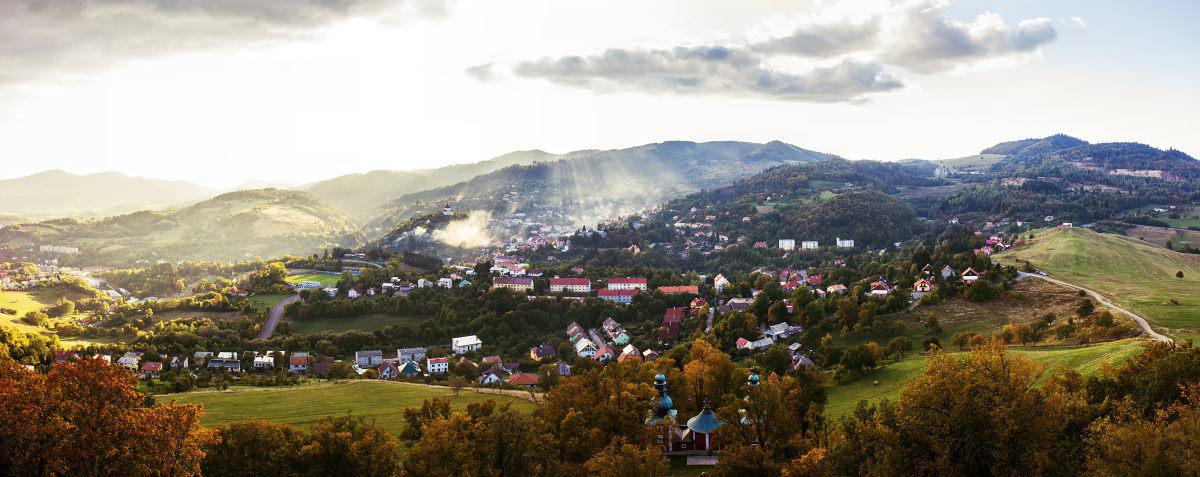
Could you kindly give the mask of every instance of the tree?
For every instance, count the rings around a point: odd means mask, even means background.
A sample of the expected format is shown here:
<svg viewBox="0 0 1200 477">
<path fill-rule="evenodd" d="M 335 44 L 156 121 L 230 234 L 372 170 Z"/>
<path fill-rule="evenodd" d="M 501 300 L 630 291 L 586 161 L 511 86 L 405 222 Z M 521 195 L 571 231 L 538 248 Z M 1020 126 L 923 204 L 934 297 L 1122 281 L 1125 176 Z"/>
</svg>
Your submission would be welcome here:
<svg viewBox="0 0 1200 477">
<path fill-rule="evenodd" d="M 153 405 L 133 387 L 134 381 L 128 370 L 97 359 L 85 358 L 54 366 L 47 374 L 29 372 L 9 359 L 0 359 L 0 442 L 21 444 L 0 446 L 0 458 L 10 475 L 199 475 L 203 447 L 214 441 L 214 432 L 200 428 L 199 419 L 202 412 L 198 406 L 167 404 Z"/>
<path fill-rule="evenodd" d="M 1076 314 L 1081 317 L 1085 317 L 1090 315 L 1094 312 L 1095 308 L 1094 302 L 1088 298 L 1084 298 L 1080 303 L 1076 309 Z"/>
<path fill-rule="evenodd" d="M 325 417 L 315 425 L 310 435 L 309 440 L 299 452 L 299 456 L 304 465 L 303 474 L 312 476 L 347 475 L 386 476 L 395 475 L 399 469 L 399 443 L 396 437 L 387 431 L 369 422 L 362 416 Z"/>
<path fill-rule="evenodd" d="M 1181 270 L 1179 270 L 1175 275 L 1177 279 L 1182 280 L 1184 277 L 1184 272 Z"/>
<path fill-rule="evenodd" d="M 908 337 L 903 335 L 901 336 L 897 336 L 888 342 L 887 353 L 890 356 L 902 357 L 907 353 L 912 350 L 913 347 L 911 342 Z"/>
<path fill-rule="evenodd" d="M 262 420 L 254 419 L 248 421 L 231 424 L 217 429 L 218 442 L 205 448 L 206 454 L 201 466 L 204 475 L 220 475 L 254 477 L 265 475 L 295 475 L 301 473 L 304 467 L 298 459 L 298 452 L 306 443 L 307 439 L 304 432 L 291 425 L 270 423 Z"/>
<path fill-rule="evenodd" d="M 584 469 L 587 475 L 602 477 L 657 477 L 669 475 L 669 468 L 667 459 L 659 445 L 650 444 L 634 445 L 619 439 L 606 446 L 584 463 Z"/>
<path fill-rule="evenodd" d="M 1126 406 L 1113 417 L 1099 420 L 1092 424 L 1087 442 L 1088 446 L 1086 469 L 1087 475 L 1110 476 L 1139 475 L 1200 475 L 1200 384 L 1193 383 L 1183 387 L 1181 401 L 1173 403 L 1156 413 L 1152 420 L 1143 419 L 1135 406 Z"/>
<path fill-rule="evenodd" d="M 721 453 L 716 465 L 710 475 L 717 477 L 731 477 L 760 476 L 767 477 L 780 475 L 780 467 L 772 457 L 766 453 L 762 447 L 740 443 L 735 443 L 724 448 Z"/>
<path fill-rule="evenodd" d="M 727 393 L 746 378 L 745 371 L 734 364 L 728 355 L 720 351 L 704 340 L 698 339 L 693 344 L 683 369 L 683 373 L 687 392 L 694 410 L 698 410 L 708 405 L 714 408 L 721 406 Z M 689 401 L 676 401 L 685 403 Z"/>
</svg>

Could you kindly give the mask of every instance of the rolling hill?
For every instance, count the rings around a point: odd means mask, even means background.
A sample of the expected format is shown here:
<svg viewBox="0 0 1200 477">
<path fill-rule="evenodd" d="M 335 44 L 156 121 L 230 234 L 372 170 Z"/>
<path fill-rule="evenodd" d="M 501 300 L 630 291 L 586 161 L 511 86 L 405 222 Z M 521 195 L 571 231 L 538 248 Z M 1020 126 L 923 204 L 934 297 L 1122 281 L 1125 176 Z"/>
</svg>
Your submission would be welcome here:
<svg viewBox="0 0 1200 477">
<path fill-rule="evenodd" d="M 154 209 L 178 206 L 211 197 L 216 191 L 188 182 L 132 177 L 115 172 L 106 172 L 83 175 L 78 175 L 60 170 L 51 170 L 20 178 L 0 180 L 0 211 L 30 216 L 111 215 L 147 209 Z"/>
<path fill-rule="evenodd" d="M 763 144 L 729 141 L 700 143 L 681 141 L 672 141 L 617 150 L 576 152 L 568 154 L 568 158 L 522 166 L 511 166 L 456 184 L 402 196 L 388 203 L 385 214 L 368 224 L 371 229 L 387 231 L 407 218 L 451 205 L 458 210 L 485 210 L 499 218 L 521 213 L 538 219 L 541 223 L 567 227 L 589 224 L 655 206 L 666 200 L 704 189 L 721 186 L 775 166 L 817 161 L 834 157 L 776 141 Z"/>
<path fill-rule="evenodd" d="M 184 208 L 161 211 L 148 210 L 96 220 L 59 219 L 29 224 L 19 224 L 0 229 L 0 243 L 13 248 L 49 244 L 79 247 L 84 258 L 111 263 L 119 263 L 140 260 L 220 259 L 225 260 L 254 256 L 270 256 L 313 253 L 326 246 L 358 244 L 360 238 L 351 220 L 339 210 L 304 192 L 264 189 L 226 193 Z"/>
<path fill-rule="evenodd" d="M 1002 263 L 1020 265 L 1027 260 L 1035 267 L 1046 272 L 1052 277 L 1097 291 L 1116 303 L 1124 306 L 1150 320 L 1154 328 L 1163 329 L 1176 336 L 1200 336 L 1200 256 L 1178 253 L 1132 238 L 1110 234 L 1104 234 L 1085 229 L 1064 227 L 1035 231 L 1033 240 L 1027 238 L 1018 246 L 995 257 Z M 1177 271 L 1185 273 L 1182 279 L 1176 278 Z"/>
</svg>

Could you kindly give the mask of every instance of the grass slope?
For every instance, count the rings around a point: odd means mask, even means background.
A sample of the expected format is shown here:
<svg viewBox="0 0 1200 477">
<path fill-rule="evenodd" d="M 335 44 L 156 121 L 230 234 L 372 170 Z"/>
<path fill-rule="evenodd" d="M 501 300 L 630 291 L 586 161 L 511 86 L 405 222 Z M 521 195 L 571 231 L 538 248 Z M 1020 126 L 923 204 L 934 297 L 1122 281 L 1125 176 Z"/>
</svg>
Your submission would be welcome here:
<svg viewBox="0 0 1200 477">
<path fill-rule="evenodd" d="M 290 283 L 299 283 L 307 281 L 318 282 L 324 287 L 336 286 L 337 283 L 340 277 L 340 274 L 325 273 L 301 273 L 286 277 L 285 280 Z"/>
<path fill-rule="evenodd" d="M 382 329 L 390 325 L 410 325 L 414 328 L 431 317 L 425 316 L 394 316 L 379 314 L 372 314 L 363 316 L 340 318 L 326 318 L 310 319 L 299 321 L 290 319 L 286 320 L 297 333 L 308 334 L 323 331 L 343 332 L 350 330 L 372 331 Z"/>
<path fill-rule="evenodd" d="M 243 388 L 226 391 L 199 391 L 158 397 L 158 401 L 201 404 L 205 411 L 201 422 L 208 427 L 256 418 L 308 428 L 322 418 L 350 413 L 374 420 L 376 424 L 396 434 L 404 429 L 403 411 L 407 408 L 420 406 L 424 400 L 436 397 L 450 398 L 453 408 L 460 409 L 471 403 L 493 398 L 500 402 L 511 402 L 520 410 L 531 411 L 537 406 L 528 400 L 508 396 L 487 394 L 464 390 L 455 398 L 449 389 L 404 383 L 362 380 L 332 383 L 325 382 L 285 388 Z"/>
<path fill-rule="evenodd" d="M 925 356 L 917 356 L 879 368 L 853 380 L 830 387 L 828 393 L 827 415 L 834 418 L 850 413 L 861 400 L 876 402 L 884 397 L 895 401 L 899 396 L 900 389 L 925 371 Z M 1086 376 L 1094 374 L 1100 370 L 1105 363 L 1118 364 L 1139 351 L 1143 340 L 1127 339 L 1088 346 L 1072 347 L 1067 346 L 1010 348 L 1011 352 L 1045 365 L 1047 374 L 1053 373 L 1060 367 L 1075 370 Z"/>
<path fill-rule="evenodd" d="M 1173 252 L 1135 239 L 1078 228 L 1056 228 L 1035 231 L 1033 240 L 1026 238 L 1024 244 L 996 256 L 1001 263 L 1020 265 L 1025 259 L 1054 278 L 1092 289 L 1150 320 L 1153 324 L 1181 337 L 1197 333 L 1200 328 L 1200 256 Z M 1175 278 L 1176 271 L 1183 271 L 1185 275 L 1182 280 Z M 1179 305 L 1169 304 L 1171 299 L 1179 301 Z"/>
</svg>

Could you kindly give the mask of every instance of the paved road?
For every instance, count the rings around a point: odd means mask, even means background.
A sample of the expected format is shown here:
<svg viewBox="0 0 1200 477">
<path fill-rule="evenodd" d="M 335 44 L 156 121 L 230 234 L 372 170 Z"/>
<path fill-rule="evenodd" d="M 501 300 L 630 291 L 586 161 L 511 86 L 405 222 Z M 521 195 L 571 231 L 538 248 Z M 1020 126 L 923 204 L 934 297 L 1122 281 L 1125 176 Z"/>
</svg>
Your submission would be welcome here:
<svg viewBox="0 0 1200 477">
<path fill-rule="evenodd" d="M 1172 339 L 1153 330 L 1146 319 L 1126 309 L 1116 305 L 1102 295 L 1093 290 L 1046 276 L 1022 272 L 1018 272 L 1019 278 L 1022 279 L 1030 277 L 1041 279 L 1069 288 L 1077 290 L 1082 290 L 1098 302 L 1106 306 L 1116 310 L 1126 315 L 1130 318 L 1142 329 L 1143 333 L 1158 341 L 1170 343 Z"/>
<path fill-rule="evenodd" d="M 375 262 L 361 260 L 347 259 L 343 259 L 342 262 L 347 263 L 351 263 L 364 265 L 376 268 L 383 268 L 383 265 Z"/>
<path fill-rule="evenodd" d="M 275 328 L 282 317 L 284 309 L 287 305 L 300 299 L 300 295 L 293 295 L 277 303 L 270 311 L 266 322 L 257 337 L 259 339 L 267 339 L 271 337 Z"/>
</svg>

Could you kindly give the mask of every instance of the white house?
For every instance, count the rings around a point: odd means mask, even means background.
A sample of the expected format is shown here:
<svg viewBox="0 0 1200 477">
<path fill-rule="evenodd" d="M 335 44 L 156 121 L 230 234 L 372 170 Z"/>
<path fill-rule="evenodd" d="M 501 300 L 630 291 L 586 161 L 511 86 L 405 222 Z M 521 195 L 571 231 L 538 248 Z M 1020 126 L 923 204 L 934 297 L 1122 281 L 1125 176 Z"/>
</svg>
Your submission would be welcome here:
<svg viewBox="0 0 1200 477">
<path fill-rule="evenodd" d="M 429 280 L 422 278 L 418 280 L 417 285 L 418 288 L 429 288 L 433 286 L 433 282 Z"/>
<path fill-rule="evenodd" d="M 596 352 L 596 347 L 588 338 L 582 338 L 575 342 L 575 349 L 578 356 L 584 358 L 590 358 L 594 356 Z"/>
<path fill-rule="evenodd" d="M 962 280 L 966 283 L 972 283 L 979 279 L 980 275 L 972 268 L 968 268 L 967 270 L 963 271 L 961 276 Z"/>
<path fill-rule="evenodd" d="M 717 293 L 721 293 L 724 289 L 730 285 L 729 280 L 724 277 L 723 274 L 718 274 L 714 279 L 714 287 Z"/>
<path fill-rule="evenodd" d="M 794 250 L 796 243 L 794 239 L 778 239 L 778 248 L 789 251 Z"/>
<path fill-rule="evenodd" d="M 443 277 L 437 281 L 438 286 L 449 289 L 453 287 L 453 281 L 451 278 Z"/>
<path fill-rule="evenodd" d="M 383 354 L 381 350 L 368 350 L 364 351 L 355 352 L 355 362 L 357 367 L 364 369 L 377 367 L 379 365 L 383 363 Z"/>
<path fill-rule="evenodd" d="M 836 246 L 839 248 L 855 248 L 855 243 L 853 239 L 848 239 L 844 240 L 836 237 Z"/>
<path fill-rule="evenodd" d="M 802 250 L 814 250 L 818 249 L 819 245 L 819 241 L 802 241 L 801 246 Z"/>
<path fill-rule="evenodd" d="M 448 372 L 449 368 L 448 357 L 441 357 L 439 358 L 433 358 L 427 359 L 427 372 L 431 374 L 444 374 Z"/>
<path fill-rule="evenodd" d="M 591 287 L 590 279 L 586 278 L 566 277 L 554 277 L 549 280 L 549 291 L 552 293 L 560 293 L 565 292 L 586 294 L 591 292 Z"/>
<path fill-rule="evenodd" d="M 397 349 L 397 358 L 402 363 L 412 361 L 418 361 L 426 359 L 427 349 L 422 347 L 416 347 L 414 348 L 401 348 Z"/>
<path fill-rule="evenodd" d="M 253 361 L 253 367 L 256 369 L 273 369 L 275 365 L 274 357 L 268 354 L 265 354 L 256 356 Z"/>
<path fill-rule="evenodd" d="M 647 290 L 648 282 L 646 278 L 640 277 L 624 277 L 620 278 L 609 278 L 607 282 L 607 288 L 611 290 L 631 290 L 636 289 L 644 291 Z"/>
<path fill-rule="evenodd" d="M 462 354 L 480 349 L 482 342 L 476 335 L 470 335 L 468 336 L 452 338 L 452 349 L 455 354 Z"/>
<path fill-rule="evenodd" d="M 507 288 L 519 291 L 524 291 L 529 292 L 533 290 L 533 279 L 525 277 L 495 277 L 492 281 L 493 288 Z"/>
</svg>

